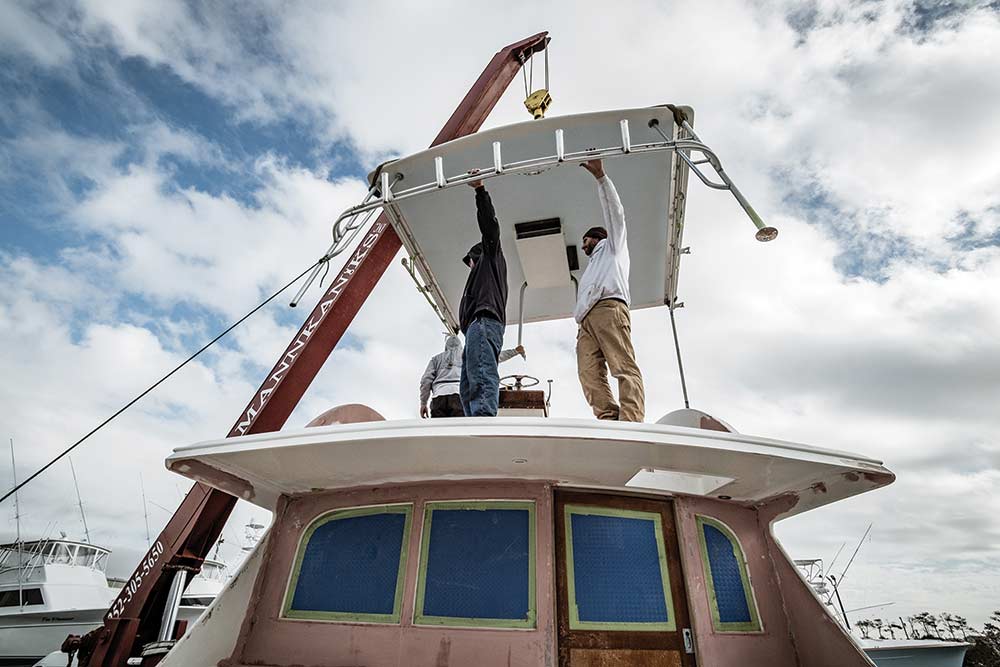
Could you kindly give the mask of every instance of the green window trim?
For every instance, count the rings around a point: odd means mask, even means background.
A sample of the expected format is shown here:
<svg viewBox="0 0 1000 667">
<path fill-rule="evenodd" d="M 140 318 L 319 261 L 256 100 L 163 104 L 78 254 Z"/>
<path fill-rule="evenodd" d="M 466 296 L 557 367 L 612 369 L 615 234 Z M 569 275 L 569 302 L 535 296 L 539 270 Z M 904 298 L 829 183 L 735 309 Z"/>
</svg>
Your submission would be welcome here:
<svg viewBox="0 0 1000 667">
<path fill-rule="evenodd" d="M 695 515 L 699 545 L 708 596 L 713 628 L 717 633 L 759 633 L 763 631 L 752 586 L 750 581 L 745 553 L 737 536 L 726 524 L 716 519 L 702 515 Z M 743 622 L 723 622 L 720 617 L 718 602 L 709 560 L 704 530 L 704 525 L 710 525 L 724 534 L 732 545 L 749 611 L 751 620 Z"/>
<path fill-rule="evenodd" d="M 413 621 L 413 625 L 456 627 L 474 627 L 508 629 L 535 629 L 537 617 L 536 588 L 536 513 L 534 501 L 442 501 L 425 503 L 424 510 L 417 587 Z M 438 509 L 447 510 L 526 510 L 528 514 L 528 613 L 525 619 L 507 619 L 433 616 L 423 614 L 426 579 L 433 511 Z"/>
<path fill-rule="evenodd" d="M 291 620 L 303 620 L 327 622 L 389 624 L 400 624 L 407 556 L 410 538 L 413 504 L 409 503 L 338 509 L 321 514 L 312 521 L 304 532 L 298 543 L 295 562 L 286 589 L 280 618 Z M 291 608 L 306 548 L 312 536 L 317 529 L 331 521 L 386 513 L 404 514 L 405 518 L 392 614 L 383 614 L 340 612 L 300 611 Z"/>
<path fill-rule="evenodd" d="M 595 506 L 573 505 L 568 504 L 564 506 L 565 546 L 569 616 L 569 625 L 572 630 L 649 631 L 664 632 L 676 632 L 676 620 L 672 598 L 671 587 L 661 515 L 657 512 L 617 509 Z M 580 621 L 576 601 L 575 578 L 573 555 L 572 526 L 571 518 L 572 514 L 583 515 L 591 515 L 648 520 L 653 521 L 656 540 L 660 572 L 668 622 L 606 622 Z"/>
</svg>

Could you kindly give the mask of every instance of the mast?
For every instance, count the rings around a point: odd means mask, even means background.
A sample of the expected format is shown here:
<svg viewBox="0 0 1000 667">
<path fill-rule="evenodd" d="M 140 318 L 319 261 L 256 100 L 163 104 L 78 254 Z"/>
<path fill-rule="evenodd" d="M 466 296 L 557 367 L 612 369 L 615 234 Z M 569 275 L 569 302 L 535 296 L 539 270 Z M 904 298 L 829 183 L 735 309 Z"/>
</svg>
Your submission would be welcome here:
<svg viewBox="0 0 1000 667">
<path fill-rule="evenodd" d="M 145 524 L 145 532 L 148 549 L 151 545 L 148 517 L 148 505 L 144 489 L 144 484 L 142 475 L 140 471 L 139 475 L 141 495 L 143 503 L 144 518 Z"/>
<path fill-rule="evenodd" d="M 23 555 L 20 527 L 19 498 L 17 491 L 14 495 L 15 505 L 16 540 L 18 559 L 18 583 L 19 607 L 23 612 L 23 578 L 22 574 L 24 570 Z M 14 487 L 17 487 L 15 455 L 13 438 L 11 436 L 10 441 L 10 450 L 12 466 L 12 472 Z"/>
<path fill-rule="evenodd" d="M 78 485 L 77 477 L 75 473 L 75 469 L 71 457 L 68 458 L 73 478 L 76 493 L 78 501 L 78 505 L 84 529 L 85 536 L 85 540 L 88 544 L 92 543 L 86 518 Z"/>
<path fill-rule="evenodd" d="M 229 494 L 199 482 L 194 485 L 140 563 L 123 592 L 112 604 L 103 625 L 82 638 L 78 664 L 120 667 L 136 653 L 134 649 L 157 638 L 160 614 L 167 600 L 173 573 L 182 568 L 196 573 L 217 540 L 239 496 L 254 493 L 252 488 L 232 487 Z M 402 245 L 385 213 L 377 218 L 267 376 L 229 433 L 229 437 L 280 430 Z M 436 145 L 478 131 L 528 56 L 545 48 L 549 40 L 544 31 L 498 50 L 431 145 Z"/>
</svg>

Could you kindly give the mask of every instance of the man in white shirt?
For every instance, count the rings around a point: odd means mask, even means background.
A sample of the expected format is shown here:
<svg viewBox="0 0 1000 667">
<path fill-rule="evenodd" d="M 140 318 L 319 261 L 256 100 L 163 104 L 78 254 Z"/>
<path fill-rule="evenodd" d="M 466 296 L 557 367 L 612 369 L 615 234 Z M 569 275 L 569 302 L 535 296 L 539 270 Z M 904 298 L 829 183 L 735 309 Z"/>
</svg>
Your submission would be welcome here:
<svg viewBox="0 0 1000 667">
<path fill-rule="evenodd" d="M 444 351 L 433 356 L 430 360 L 420 381 L 420 414 L 421 418 L 434 417 L 462 417 L 464 413 L 459 391 L 462 365 L 463 347 L 461 339 L 456 335 L 449 335 L 446 339 Z M 520 345 L 513 349 L 501 350 L 498 363 L 506 361 L 518 355 L 525 356 L 525 349 Z"/>
<path fill-rule="evenodd" d="M 605 174 L 601 160 L 591 160 L 581 165 L 595 177 L 604 220 L 607 227 L 594 227 L 585 232 L 581 247 L 590 260 L 579 281 L 578 296 L 574 316 L 579 326 L 577 341 L 578 374 L 585 397 L 599 419 L 642 422 L 644 417 L 644 391 L 641 373 L 635 361 L 635 354 L 631 339 L 629 277 L 630 263 L 623 206 L 612 182 Z M 615 401 L 607 379 L 608 369 L 618 382 L 620 405 Z"/>
</svg>

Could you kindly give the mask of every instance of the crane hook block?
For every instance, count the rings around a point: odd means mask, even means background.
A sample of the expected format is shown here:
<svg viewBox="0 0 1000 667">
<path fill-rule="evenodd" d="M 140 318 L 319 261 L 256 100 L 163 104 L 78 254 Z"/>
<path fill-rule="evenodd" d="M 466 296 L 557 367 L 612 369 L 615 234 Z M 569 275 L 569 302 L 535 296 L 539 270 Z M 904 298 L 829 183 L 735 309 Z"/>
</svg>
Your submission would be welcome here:
<svg viewBox="0 0 1000 667">
<path fill-rule="evenodd" d="M 543 118 L 552 102 L 552 98 L 548 90 L 542 88 L 533 92 L 525 99 L 524 103 L 529 113 L 531 113 L 534 119 L 539 119 Z"/>
</svg>

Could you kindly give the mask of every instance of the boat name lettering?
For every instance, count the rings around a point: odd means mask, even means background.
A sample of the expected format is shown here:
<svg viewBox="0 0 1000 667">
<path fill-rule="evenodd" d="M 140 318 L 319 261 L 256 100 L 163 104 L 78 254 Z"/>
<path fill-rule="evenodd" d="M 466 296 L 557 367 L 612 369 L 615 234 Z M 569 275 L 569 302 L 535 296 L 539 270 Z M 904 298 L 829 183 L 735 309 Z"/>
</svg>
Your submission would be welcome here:
<svg viewBox="0 0 1000 667">
<path fill-rule="evenodd" d="M 387 223 L 377 220 L 367 235 L 363 239 L 346 265 L 342 268 L 334 282 L 330 286 L 319 305 L 318 309 L 302 329 L 286 350 L 281 359 L 258 393 L 250 403 L 235 428 L 237 435 L 246 435 L 253 423 L 257 415 L 264 407 L 295 361 L 298 355 L 342 294 L 347 285 L 383 232 L 388 227 Z"/>
<path fill-rule="evenodd" d="M 107 618 L 111 619 L 118 618 L 124 611 L 126 606 L 132 599 L 141 586 L 146 576 L 150 574 L 153 568 L 164 552 L 162 542 L 157 541 L 151 548 L 139 565 L 136 572 L 132 577 L 123 587 L 122 591 L 116 599 L 108 613 Z"/>
</svg>

